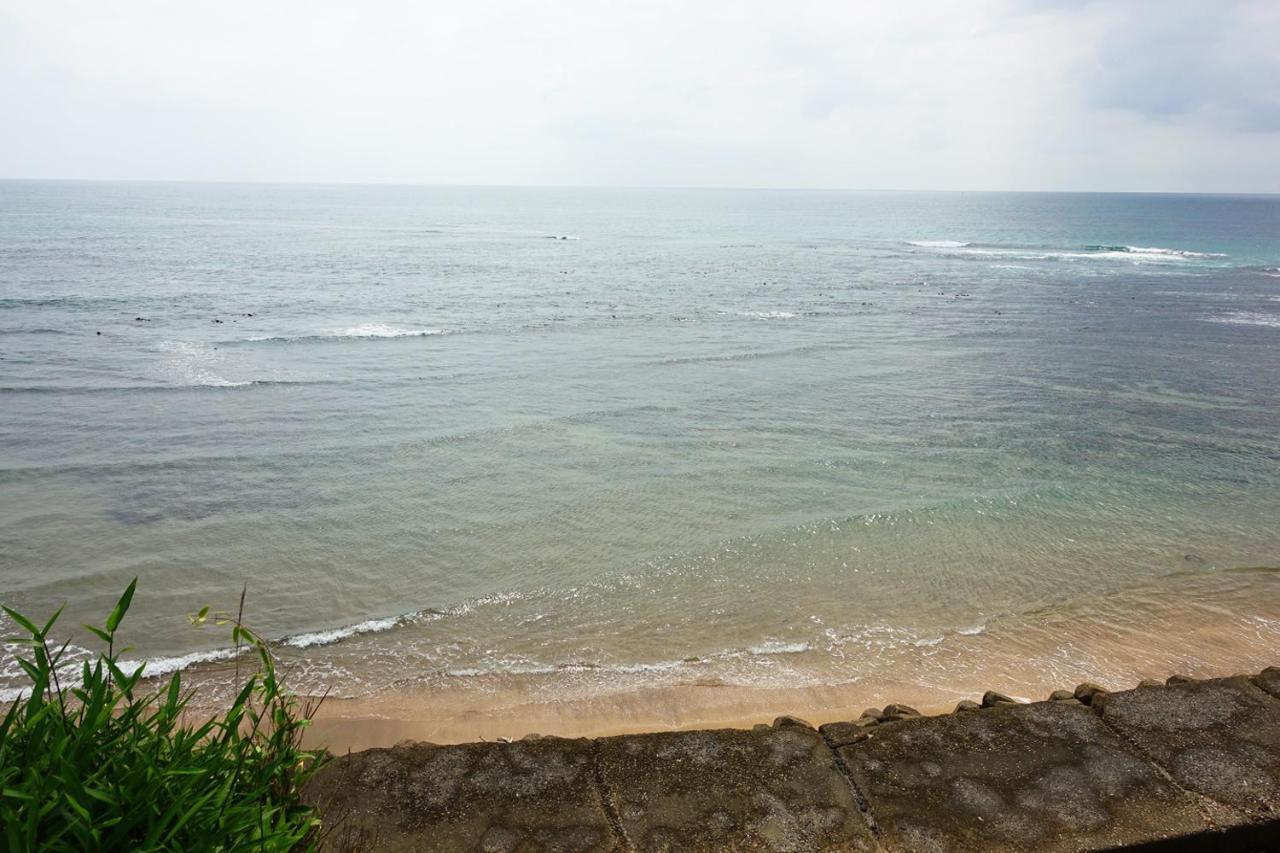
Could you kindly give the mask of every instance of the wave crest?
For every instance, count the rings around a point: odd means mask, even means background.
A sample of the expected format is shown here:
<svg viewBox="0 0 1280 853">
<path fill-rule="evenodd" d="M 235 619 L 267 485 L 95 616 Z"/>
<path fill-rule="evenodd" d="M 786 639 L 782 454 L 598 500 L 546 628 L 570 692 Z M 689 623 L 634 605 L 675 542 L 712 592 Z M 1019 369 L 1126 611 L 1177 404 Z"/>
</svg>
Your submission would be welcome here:
<svg viewBox="0 0 1280 853">
<path fill-rule="evenodd" d="M 1238 325 L 1247 325 L 1280 328 L 1280 315 L 1260 312 L 1238 311 L 1219 316 L 1203 318 L 1211 322 Z"/>
<path fill-rule="evenodd" d="M 306 648 L 332 644 L 353 636 L 371 633 L 380 633 L 391 629 L 411 619 L 406 616 L 366 620 L 350 625 L 332 629 L 299 634 L 283 638 L 280 644 L 296 648 Z"/>
<path fill-rule="evenodd" d="M 1219 258 L 1227 256 L 1219 253 L 1212 253 L 1157 247 L 1145 247 L 1122 245 L 1117 246 L 1107 245 L 1090 245 L 1085 247 L 1087 251 L 1093 251 L 1107 253 L 1112 252 L 1119 253 L 1145 255 L 1153 255 L 1183 258 Z"/>
<path fill-rule="evenodd" d="M 296 342 L 351 339 L 383 339 L 409 337 L 428 337 L 455 334 L 456 330 L 440 328 L 414 329 L 397 328 L 383 323 L 367 323 L 352 327 L 324 332 L 300 335 L 272 335 L 247 338 L 247 342 L 259 343 L 266 342 Z"/>
<path fill-rule="evenodd" d="M 1126 258 L 1130 260 L 1170 261 L 1198 260 L 1224 258 L 1225 254 L 1174 248 L 1139 246 L 1123 244 L 1091 244 L 1071 246 L 1034 245 L 992 243 L 979 243 L 951 240 L 907 240 L 908 245 L 923 248 L 947 250 L 965 250 L 959 254 L 972 255 L 1010 256 L 1034 260 L 1046 260 L 1082 258 L 1105 259 Z"/>
</svg>

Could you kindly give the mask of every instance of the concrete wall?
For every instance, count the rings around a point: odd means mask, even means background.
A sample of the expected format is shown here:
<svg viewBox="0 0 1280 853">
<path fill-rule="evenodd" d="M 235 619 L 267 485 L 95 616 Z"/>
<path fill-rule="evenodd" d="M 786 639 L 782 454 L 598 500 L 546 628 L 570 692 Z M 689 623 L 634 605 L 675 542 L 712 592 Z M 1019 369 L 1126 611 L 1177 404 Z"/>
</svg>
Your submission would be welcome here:
<svg viewBox="0 0 1280 853">
<path fill-rule="evenodd" d="M 329 849 L 473 851 L 933 851 L 1224 850 L 1280 849 L 1280 669 L 1271 668 L 1256 676 L 1197 681 L 1177 678 L 1112 694 L 1087 684 L 1033 704 L 1019 704 L 993 692 L 946 715 L 926 718 L 901 705 L 869 710 L 856 719 L 819 726 L 788 717 L 751 730 L 669 732 L 597 739 L 527 738 L 518 742 L 455 745 L 406 744 L 338 757 L 317 776 L 307 794 L 324 811 Z"/>
</svg>

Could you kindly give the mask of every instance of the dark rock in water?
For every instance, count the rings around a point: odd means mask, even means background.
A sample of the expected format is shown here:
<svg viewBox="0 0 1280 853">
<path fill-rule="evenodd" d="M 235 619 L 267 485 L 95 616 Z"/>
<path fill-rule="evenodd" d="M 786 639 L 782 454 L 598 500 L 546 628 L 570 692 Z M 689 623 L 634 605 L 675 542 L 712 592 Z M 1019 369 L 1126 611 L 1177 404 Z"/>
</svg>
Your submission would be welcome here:
<svg viewBox="0 0 1280 853">
<path fill-rule="evenodd" d="M 140 316 L 136 316 L 135 319 L 136 322 L 150 322 L 149 318 L 142 317 Z"/>
<path fill-rule="evenodd" d="M 1049 695 L 1048 699 L 1051 701 L 1061 701 L 1070 700 L 1075 701 L 1075 695 L 1073 691 L 1067 690 L 1055 690 Z"/>
<path fill-rule="evenodd" d="M 993 691 L 987 691 L 982 698 L 982 707 L 988 708 L 1000 705 L 1011 705 L 1020 704 L 1018 701 L 1006 695 Z"/>
<path fill-rule="evenodd" d="M 881 717 L 881 721 L 893 721 L 914 718 L 922 716 L 919 711 L 909 706 L 898 704 L 890 704 L 884 708 Z"/>
<path fill-rule="evenodd" d="M 788 728 L 815 729 L 813 725 L 807 721 L 790 715 L 786 715 L 776 718 L 773 722 L 773 728 Z"/>
<path fill-rule="evenodd" d="M 882 721 L 882 713 L 879 709 L 873 708 L 866 708 L 854 722 L 854 725 L 861 727 L 875 726 Z"/>
<path fill-rule="evenodd" d="M 1084 704 L 1091 705 L 1095 696 L 1101 694 L 1105 695 L 1108 691 L 1100 686 L 1090 682 L 1085 682 L 1076 687 L 1074 693 L 1075 698 Z"/>
<path fill-rule="evenodd" d="M 1169 686 L 1191 683 L 1196 680 L 1192 678 L 1184 675 L 1177 674 L 1167 677 L 1165 684 Z"/>
<path fill-rule="evenodd" d="M 857 722 L 837 722 L 821 725 L 818 730 L 827 744 L 832 748 L 836 748 L 856 742 L 871 736 L 874 731 L 874 726 L 861 725 Z"/>
<path fill-rule="evenodd" d="M 1144 689 L 1151 688 L 1157 688 L 1165 686 L 1162 682 L 1152 679 L 1142 679 L 1137 686 Z"/>
<path fill-rule="evenodd" d="M 1184 554 L 1184 560 L 1191 563 L 1202 564 L 1205 562 L 1203 558 L 1196 554 L 1192 553 Z"/>
<path fill-rule="evenodd" d="M 1258 676 L 1252 679 L 1255 684 L 1271 695 L 1280 698 L 1280 667 L 1268 667 L 1261 672 Z"/>
<path fill-rule="evenodd" d="M 963 712 L 978 711 L 983 707 L 978 703 L 971 700 L 962 700 L 955 706 L 955 712 Z"/>
<path fill-rule="evenodd" d="M 100 336 L 102 334 L 101 331 L 97 331 L 96 334 Z"/>
</svg>

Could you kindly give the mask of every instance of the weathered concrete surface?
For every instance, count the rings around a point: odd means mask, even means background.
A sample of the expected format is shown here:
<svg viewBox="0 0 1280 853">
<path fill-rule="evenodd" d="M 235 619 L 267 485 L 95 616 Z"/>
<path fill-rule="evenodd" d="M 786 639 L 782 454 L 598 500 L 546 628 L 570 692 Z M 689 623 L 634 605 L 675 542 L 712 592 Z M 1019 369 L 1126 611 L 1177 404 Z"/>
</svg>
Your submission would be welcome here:
<svg viewBox="0 0 1280 853">
<path fill-rule="evenodd" d="M 594 783 L 595 743 L 589 740 L 546 739 L 508 744 L 487 743 L 446 746 L 410 744 L 387 749 L 372 749 L 338 758 L 309 786 L 308 799 L 320 805 L 328 825 L 338 825 L 329 845 L 393 851 L 483 851 L 490 853 L 513 851 L 614 851 L 622 849 Z M 357 844 L 336 843 L 350 837 L 357 839 Z"/>
<path fill-rule="evenodd" d="M 599 741 L 602 783 L 617 812 L 627 844 L 636 851 L 706 851 L 751 850 L 803 853 L 810 851 L 873 851 L 880 850 L 860 813 L 850 785 L 838 769 L 833 754 L 815 730 L 786 724 L 772 729 L 679 732 L 610 738 Z"/>
<path fill-rule="evenodd" d="M 982 711 L 888 724 L 864 731 L 863 737 L 837 750 L 859 791 L 866 798 L 887 851 L 1043 851 L 1101 849 L 1203 831 L 1206 826 L 1193 800 L 1170 783 L 1136 751 L 1106 727 L 1090 709 L 1078 703 L 1044 702 L 1028 705 L 1000 704 Z"/>
<path fill-rule="evenodd" d="M 307 790 L 331 832 L 323 846 L 336 850 L 513 851 L 881 851 L 1064 851 L 1130 848 L 1148 851 L 1280 851 L 1280 669 L 1260 674 L 1199 682 L 1181 678 L 1116 693 L 1091 688 L 1032 705 L 1012 704 L 992 693 L 986 707 L 963 701 L 950 716 L 918 717 L 903 705 L 868 710 L 855 720 L 825 724 L 816 732 L 802 720 L 787 717 L 757 729 L 659 733 L 590 740 L 543 739 L 448 746 L 409 744 L 338 757 L 317 776 Z"/>
<path fill-rule="evenodd" d="M 1132 742 L 1165 770 L 1178 785 L 1239 811 L 1251 819 L 1271 819 L 1280 816 L 1280 702 L 1243 676 L 1172 685 L 1161 689 L 1140 689 L 1108 694 L 1095 703 L 1102 720 Z"/>
</svg>

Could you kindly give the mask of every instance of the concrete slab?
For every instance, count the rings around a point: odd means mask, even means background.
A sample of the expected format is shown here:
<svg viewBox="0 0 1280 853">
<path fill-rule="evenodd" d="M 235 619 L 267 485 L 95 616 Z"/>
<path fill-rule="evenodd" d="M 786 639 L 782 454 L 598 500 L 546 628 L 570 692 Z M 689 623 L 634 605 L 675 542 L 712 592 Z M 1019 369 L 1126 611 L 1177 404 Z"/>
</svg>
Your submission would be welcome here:
<svg viewBox="0 0 1280 853">
<path fill-rule="evenodd" d="M 890 851 L 1079 851 L 1153 842 L 1203 831 L 1207 826 L 1192 797 L 1179 790 L 1133 748 L 1105 726 L 1095 713 L 1079 703 L 1044 702 L 1025 705 L 1002 705 L 974 712 L 884 724 L 869 730 L 864 738 L 837 750 L 857 788 L 869 805 L 883 846 Z"/>
<path fill-rule="evenodd" d="M 1243 676 L 1173 685 L 1160 690 L 1133 690 L 1110 694 L 1096 703 L 1102 720 L 1126 737 L 1163 768 L 1180 786 L 1243 812 L 1255 820 L 1273 820 L 1280 816 L 1280 702 Z"/>
<path fill-rule="evenodd" d="M 545 851 L 618 851 L 623 848 L 606 812 L 594 779 L 595 744 L 589 740 L 544 739 L 511 743 L 480 743 L 452 746 L 408 744 L 386 749 L 373 749 L 337 758 L 308 785 L 307 798 L 321 807 L 327 826 L 338 827 L 327 847 L 342 848 L 344 839 L 356 839 L 348 848 L 393 851 L 483 851 L 490 853 Z"/>
<path fill-rule="evenodd" d="M 771 729 L 677 732 L 609 738 L 598 741 L 602 783 L 630 846 L 637 851 L 770 851 L 804 853 L 811 851 L 876 851 L 880 850 L 859 810 L 848 780 L 840 773 L 831 752 L 815 730 L 789 726 Z"/>
</svg>

